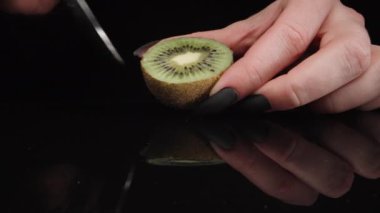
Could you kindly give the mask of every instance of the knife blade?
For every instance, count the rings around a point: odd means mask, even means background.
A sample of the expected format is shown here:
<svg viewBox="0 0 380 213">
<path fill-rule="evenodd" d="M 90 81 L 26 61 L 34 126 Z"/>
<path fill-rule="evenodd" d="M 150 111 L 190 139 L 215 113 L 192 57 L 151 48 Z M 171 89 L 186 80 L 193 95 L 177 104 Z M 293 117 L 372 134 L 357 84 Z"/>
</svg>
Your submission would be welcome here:
<svg viewBox="0 0 380 213">
<path fill-rule="evenodd" d="M 109 52 L 118 63 L 124 65 L 125 63 L 123 59 L 119 53 L 109 37 L 99 22 L 89 5 L 86 0 L 65 0 L 66 5 L 76 14 L 77 18 L 81 19 L 80 21 L 90 26 L 91 29 L 96 33 L 98 38 L 104 45 Z"/>
</svg>

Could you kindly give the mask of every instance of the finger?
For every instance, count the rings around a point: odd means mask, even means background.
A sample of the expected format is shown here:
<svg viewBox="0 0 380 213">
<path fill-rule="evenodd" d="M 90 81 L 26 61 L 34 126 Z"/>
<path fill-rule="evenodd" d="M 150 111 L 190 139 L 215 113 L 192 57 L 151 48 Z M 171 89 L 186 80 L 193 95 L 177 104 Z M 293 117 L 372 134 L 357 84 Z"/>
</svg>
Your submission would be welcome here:
<svg viewBox="0 0 380 213">
<path fill-rule="evenodd" d="M 372 100 L 366 103 L 359 107 L 359 109 L 365 111 L 369 111 L 374 110 L 380 108 L 380 95 L 378 96 Z"/>
<path fill-rule="evenodd" d="M 227 163 L 247 178 L 251 182 L 267 194 L 287 203 L 298 205 L 310 205 L 314 203 L 318 196 L 317 192 L 310 188 L 288 172 L 280 167 L 275 163 L 263 155 L 256 149 L 246 143 L 236 143 L 232 150 L 228 150 L 222 149 L 217 146 L 213 145 L 213 147 L 219 156 Z"/>
<path fill-rule="evenodd" d="M 318 143 L 329 149 L 331 151 L 338 155 L 343 159 L 347 161 L 354 169 L 355 173 L 367 178 L 375 179 L 380 177 L 380 144 L 374 142 L 360 133 L 356 130 L 349 127 L 339 122 L 332 120 L 326 120 L 318 124 L 317 133 L 319 137 Z"/>
<path fill-rule="evenodd" d="M 277 73 L 295 60 L 307 48 L 314 37 L 331 8 L 336 3 L 334 1 L 321 0 L 323 1 L 314 1 L 311 5 L 309 1 L 280 1 L 284 4 L 284 10 L 278 18 L 273 24 L 255 43 L 246 53 L 243 57 L 231 66 L 223 75 L 211 91 L 211 95 L 224 88 L 234 88 L 241 98 L 251 93 L 270 79 Z"/>
<path fill-rule="evenodd" d="M 244 20 L 239 21 L 232 24 L 222 29 L 199 32 L 167 38 L 168 39 L 179 37 L 195 37 L 213 39 L 225 44 L 231 48 L 235 55 L 239 55 L 243 53 L 258 39 L 267 29 L 271 25 L 281 12 L 282 8 L 280 2 L 281 1 L 275 1 L 267 7 L 254 15 Z M 133 53 L 134 56 L 142 57 L 145 52 L 152 46 L 160 40 L 149 42 L 136 49 Z"/>
<path fill-rule="evenodd" d="M 16 13 L 29 14 L 44 14 L 50 11 L 54 8 L 54 6 L 58 4 L 59 0 L 26 0 L 28 1 L 22 0 L 6 0 L 2 3 L 4 8 L 4 9 L 10 12 Z"/>
<path fill-rule="evenodd" d="M 281 13 L 283 9 L 282 1 L 274 1 L 274 2 L 259 12 L 248 18 L 234 23 L 222 29 L 201 32 L 197 32 L 190 34 L 184 36 L 191 37 L 197 37 L 213 39 L 225 44 L 231 48 L 235 55 L 239 55 L 245 52 L 273 23 L 278 17 Z"/>
<path fill-rule="evenodd" d="M 334 113 L 341 112 L 358 107 L 362 105 L 368 105 L 370 104 L 365 104 L 372 101 L 376 99 L 376 97 L 380 95 L 380 46 L 372 45 L 371 58 L 371 64 L 369 68 L 363 75 L 358 78 L 319 100 L 310 106 L 315 110 L 324 113 Z M 369 109 L 375 108 L 374 106 Z"/>
<path fill-rule="evenodd" d="M 331 20 L 326 20 L 326 25 L 322 27 L 321 31 L 322 35 L 321 42 L 321 49 L 311 56 L 293 68 L 286 74 L 274 79 L 270 81 L 256 92 L 262 95 L 268 99 L 271 105 L 273 110 L 285 110 L 295 108 L 307 104 L 320 98 L 328 94 L 360 76 L 368 67 L 370 63 L 370 41 L 367 33 L 364 27 L 361 16 L 347 8 L 340 7 L 336 10 L 335 14 L 328 18 Z"/>
<path fill-rule="evenodd" d="M 319 192 L 327 196 L 336 198 L 341 196 L 347 192 L 351 187 L 354 178 L 352 168 L 345 162 L 339 158 L 318 146 L 307 141 L 300 136 L 277 125 L 271 124 L 271 130 L 270 132 L 263 142 L 254 144 L 258 149 L 271 159 L 303 181 Z"/>
</svg>

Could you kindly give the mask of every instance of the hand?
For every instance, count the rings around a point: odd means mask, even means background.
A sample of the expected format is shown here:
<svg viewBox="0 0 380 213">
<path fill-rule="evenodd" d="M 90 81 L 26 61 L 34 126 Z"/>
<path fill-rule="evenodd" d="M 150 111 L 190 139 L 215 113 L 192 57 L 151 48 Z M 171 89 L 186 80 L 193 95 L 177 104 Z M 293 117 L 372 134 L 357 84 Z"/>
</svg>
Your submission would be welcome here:
<svg viewBox="0 0 380 213">
<path fill-rule="evenodd" d="M 54 7 L 59 1 L 60 0 L 4 0 L 2 4 L 2 9 L 13 13 L 32 14 L 45 14 L 52 10 Z"/>
<path fill-rule="evenodd" d="M 373 110 L 380 107 L 380 46 L 372 45 L 371 50 L 372 52 L 371 63 L 369 67 L 362 75 L 335 91 L 312 104 L 311 107 L 317 110 L 324 112 L 340 112 L 351 109 L 356 108 L 365 111 Z"/>
<path fill-rule="evenodd" d="M 312 108 L 321 112 L 340 112 L 359 107 L 365 110 L 373 109 L 380 106 L 380 52 L 380 48 L 372 45 L 372 53 L 370 40 L 364 24 L 364 19 L 360 14 L 336 0 L 323 0 L 319 1 L 307 0 L 277 0 L 260 12 L 247 19 L 232 24 L 226 28 L 204 32 L 198 32 L 185 36 L 204 37 L 219 40 L 227 45 L 238 55 L 242 55 L 223 75 L 211 91 L 211 97 L 202 104 L 208 107 L 219 104 L 211 99 L 219 95 L 237 96 L 238 106 L 253 111 L 287 110 L 306 105 L 311 103 Z M 232 88 L 234 92 L 220 92 L 227 88 Z M 309 54 L 305 53 L 311 49 L 315 50 Z"/>
</svg>

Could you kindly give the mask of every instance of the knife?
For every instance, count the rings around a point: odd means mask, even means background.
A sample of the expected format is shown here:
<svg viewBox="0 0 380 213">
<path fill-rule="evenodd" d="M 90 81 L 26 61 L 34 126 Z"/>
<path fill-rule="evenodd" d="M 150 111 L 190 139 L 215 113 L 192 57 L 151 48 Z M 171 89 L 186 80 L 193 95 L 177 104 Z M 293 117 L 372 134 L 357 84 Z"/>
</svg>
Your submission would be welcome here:
<svg viewBox="0 0 380 213">
<path fill-rule="evenodd" d="M 97 36 L 97 40 L 100 40 L 101 42 L 113 57 L 119 64 L 124 65 L 125 63 L 123 59 L 111 41 L 109 37 L 101 25 L 88 4 L 86 0 L 64 0 L 66 4 L 75 15 L 76 15 L 80 22 L 84 23 L 84 24 L 89 26 L 90 30 L 92 30 Z"/>
</svg>

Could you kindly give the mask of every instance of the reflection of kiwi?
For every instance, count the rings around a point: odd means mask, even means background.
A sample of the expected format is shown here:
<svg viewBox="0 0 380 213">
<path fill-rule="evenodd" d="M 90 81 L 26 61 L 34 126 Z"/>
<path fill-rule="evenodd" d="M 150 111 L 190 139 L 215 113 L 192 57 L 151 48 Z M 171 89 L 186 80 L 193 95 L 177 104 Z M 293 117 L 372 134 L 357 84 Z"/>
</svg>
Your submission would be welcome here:
<svg viewBox="0 0 380 213">
<path fill-rule="evenodd" d="M 155 97 L 165 104 L 179 108 L 187 108 L 207 97 L 212 87 L 216 82 L 220 76 L 231 64 L 233 60 L 232 51 L 226 46 L 216 41 L 202 38 L 177 38 L 162 41 L 150 48 L 144 55 L 141 64 L 145 81 L 149 89 Z"/>
<path fill-rule="evenodd" d="M 155 129 L 150 135 L 149 143 L 141 153 L 149 164 L 168 166 L 197 166 L 216 165 L 224 163 L 213 150 L 206 139 L 201 136 L 193 129 L 188 125 L 182 122 L 175 122 L 171 121 L 171 122 L 161 124 L 155 128 Z"/>
</svg>

